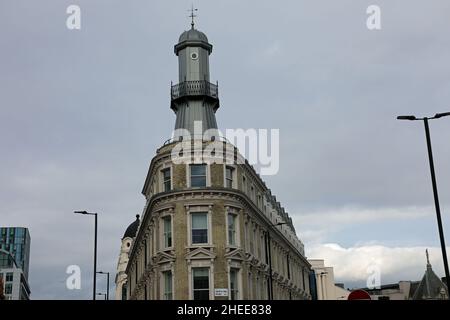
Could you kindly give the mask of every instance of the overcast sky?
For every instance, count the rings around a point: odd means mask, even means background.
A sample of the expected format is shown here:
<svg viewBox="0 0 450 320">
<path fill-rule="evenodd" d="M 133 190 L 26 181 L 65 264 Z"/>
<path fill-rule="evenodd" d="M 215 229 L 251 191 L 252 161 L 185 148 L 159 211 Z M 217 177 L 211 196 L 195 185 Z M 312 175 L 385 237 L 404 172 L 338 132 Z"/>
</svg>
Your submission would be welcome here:
<svg viewBox="0 0 450 320">
<path fill-rule="evenodd" d="M 299 237 L 304 241 L 308 258 L 321 258 L 334 269 L 337 282 L 343 282 L 349 287 L 366 284 L 368 265 L 380 265 L 382 283 L 421 279 L 425 269 L 425 248 L 429 248 L 434 271 L 443 276 L 423 127 L 420 122 L 399 122 L 394 119 L 399 114 L 429 115 L 450 110 L 450 25 L 448 0 L 422 1 L 403 0 L 279 1 L 199 1 L 194 2 L 198 10 L 197 28 L 206 33 L 214 48 L 210 59 L 211 79 L 219 81 L 221 106 L 216 115 L 220 128 L 280 128 L 280 169 L 278 175 L 262 177 L 292 217 Z M 192 1 L 46 0 L 1 0 L 0 8 L 0 225 L 29 227 L 32 240 L 31 250 L 30 281 L 33 299 L 89 299 L 91 295 L 93 218 L 73 214 L 74 209 L 99 212 L 99 269 L 115 273 L 121 238 L 126 228 L 144 208 L 144 197 L 140 194 L 150 161 L 158 147 L 172 134 L 175 116 L 169 106 L 169 85 L 178 79 L 177 59 L 172 50 L 181 32 L 189 28 L 188 10 Z M 432 137 L 445 232 L 450 242 L 450 117 L 431 122 Z M 67 265 L 81 266 L 83 278 L 81 290 L 67 290 L 65 285 Z M 381 6 L 381 31 L 368 31 L 366 9 L 371 3 Z M 71 3 L 81 6 L 81 30 L 67 30 L 66 9 Z M 99 291 L 104 290 L 104 281 L 99 280 Z"/>
</svg>

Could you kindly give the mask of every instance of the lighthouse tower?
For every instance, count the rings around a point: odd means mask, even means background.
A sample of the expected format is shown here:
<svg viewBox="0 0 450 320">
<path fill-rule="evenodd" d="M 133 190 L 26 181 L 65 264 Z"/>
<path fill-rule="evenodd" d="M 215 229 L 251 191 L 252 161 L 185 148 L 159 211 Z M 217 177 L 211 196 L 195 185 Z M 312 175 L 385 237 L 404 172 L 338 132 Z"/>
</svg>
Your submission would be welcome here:
<svg viewBox="0 0 450 320">
<path fill-rule="evenodd" d="M 171 109 L 176 113 L 176 119 L 174 136 L 174 140 L 189 137 L 192 139 L 201 139 L 206 131 L 211 138 L 218 136 L 217 131 L 217 124 L 215 116 L 215 112 L 219 108 L 218 85 L 210 83 L 209 60 L 209 56 L 212 51 L 212 46 L 208 41 L 207 36 L 202 32 L 196 29 L 192 19 L 191 29 L 183 32 L 174 48 L 174 52 L 178 56 L 179 72 L 179 83 L 171 86 Z M 196 124 L 196 130 L 193 129 Z"/>
</svg>

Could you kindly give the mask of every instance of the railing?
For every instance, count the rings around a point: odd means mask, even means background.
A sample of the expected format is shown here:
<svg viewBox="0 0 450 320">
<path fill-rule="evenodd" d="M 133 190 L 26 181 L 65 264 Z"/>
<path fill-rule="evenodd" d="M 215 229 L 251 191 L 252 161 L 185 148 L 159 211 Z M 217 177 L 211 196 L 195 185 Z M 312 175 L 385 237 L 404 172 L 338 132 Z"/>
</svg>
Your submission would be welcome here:
<svg viewBox="0 0 450 320">
<path fill-rule="evenodd" d="M 218 99 L 218 85 L 213 84 L 205 80 L 198 80 L 196 81 L 187 81 L 171 86 L 171 99 L 174 100 L 184 96 L 207 96 Z"/>
<path fill-rule="evenodd" d="M 215 136 L 213 140 L 207 140 L 202 136 L 198 138 L 200 139 L 199 140 L 203 139 L 204 140 L 202 141 L 207 143 L 211 141 L 216 141 L 225 142 L 229 144 L 232 144 L 226 137 L 222 136 Z M 183 140 L 181 139 L 179 137 L 175 139 L 173 138 L 168 139 L 164 142 L 162 147 L 173 143 L 177 143 Z M 192 137 L 191 140 L 195 140 L 195 137 Z"/>
</svg>

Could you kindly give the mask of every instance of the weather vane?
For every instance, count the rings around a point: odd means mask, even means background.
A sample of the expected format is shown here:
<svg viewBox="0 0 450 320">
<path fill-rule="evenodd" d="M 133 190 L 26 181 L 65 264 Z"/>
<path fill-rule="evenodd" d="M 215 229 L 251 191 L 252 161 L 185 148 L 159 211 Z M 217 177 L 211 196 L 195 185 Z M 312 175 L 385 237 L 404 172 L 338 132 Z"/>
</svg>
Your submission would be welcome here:
<svg viewBox="0 0 450 320">
<path fill-rule="evenodd" d="M 194 18 L 198 16 L 194 14 L 195 11 L 199 11 L 198 10 L 196 7 L 195 9 L 192 3 L 191 9 L 187 11 L 189 11 L 192 13 L 188 16 L 191 18 L 191 27 L 194 28 Z"/>
</svg>

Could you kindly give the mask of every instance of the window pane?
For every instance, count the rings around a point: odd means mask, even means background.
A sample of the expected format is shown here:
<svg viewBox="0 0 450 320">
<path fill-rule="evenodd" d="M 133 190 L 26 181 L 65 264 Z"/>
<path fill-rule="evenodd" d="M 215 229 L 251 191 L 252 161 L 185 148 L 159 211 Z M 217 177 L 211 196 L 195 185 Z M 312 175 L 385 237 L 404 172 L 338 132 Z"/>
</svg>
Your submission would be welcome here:
<svg viewBox="0 0 450 320">
<path fill-rule="evenodd" d="M 207 229 L 207 213 L 193 213 L 192 216 L 192 228 L 195 229 Z"/>
<path fill-rule="evenodd" d="M 194 268 L 193 271 L 193 295 L 195 300 L 209 300 L 209 269 L 207 268 Z"/>
<path fill-rule="evenodd" d="M 234 269 L 231 269 L 230 272 L 230 286 L 232 290 L 236 288 L 236 273 Z"/>
<path fill-rule="evenodd" d="M 202 164 L 198 164 L 200 165 L 192 165 L 190 166 L 191 170 L 191 175 L 193 176 L 206 175 L 206 165 Z"/>
<path fill-rule="evenodd" d="M 171 179 L 170 168 L 168 168 L 163 170 L 162 171 L 163 179 L 163 183 L 164 191 L 166 192 L 171 190 Z"/>
<path fill-rule="evenodd" d="M 191 179 L 191 187 L 205 187 L 206 185 L 206 177 L 204 176 L 192 176 Z"/>
<path fill-rule="evenodd" d="M 167 233 L 171 232 L 171 217 L 165 217 L 164 220 L 164 231 Z"/>
<path fill-rule="evenodd" d="M 238 288 L 237 277 L 238 271 L 235 269 L 230 269 L 230 296 L 231 300 L 235 300 L 238 299 Z"/>
<path fill-rule="evenodd" d="M 205 163 L 200 165 L 192 165 L 190 166 L 191 178 L 191 187 L 205 187 L 206 185 L 206 167 Z"/>
<path fill-rule="evenodd" d="M 165 272 L 165 290 L 166 292 L 170 292 L 172 287 L 172 277 L 171 272 Z"/>
<path fill-rule="evenodd" d="M 230 229 L 234 229 L 234 215 L 232 214 L 228 214 L 228 224 Z"/>
<path fill-rule="evenodd" d="M 194 268 L 193 271 L 194 277 L 204 277 L 209 275 L 208 268 Z"/>
<path fill-rule="evenodd" d="M 202 269 L 201 272 L 194 273 L 194 289 L 208 289 L 209 287 L 208 270 L 206 269 L 203 271 Z"/>
<path fill-rule="evenodd" d="M 229 235 L 228 233 L 229 240 L 229 244 L 231 245 L 235 245 L 234 236 L 234 234 L 232 230 L 229 230 Z"/>
<path fill-rule="evenodd" d="M 192 216 L 192 243 L 207 243 L 208 241 L 208 232 L 207 214 L 205 213 L 194 213 L 190 216 Z"/>
<path fill-rule="evenodd" d="M 232 188 L 233 182 L 233 174 L 234 168 L 230 167 L 226 167 L 225 177 L 226 179 L 226 187 L 228 188 Z"/>
<path fill-rule="evenodd" d="M 165 169 L 164 168 L 163 173 L 164 180 L 170 179 L 170 169 Z"/>
<path fill-rule="evenodd" d="M 172 273 L 171 271 L 167 271 L 163 273 L 164 275 L 164 296 L 165 300 L 172 300 Z"/>
<path fill-rule="evenodd" d="M 166 217 L 163 219 L 164 223 L 164 243 L 165 247 L 171 247 L 172 245 L 171 225 L 171 217 L 169 216 L 170 217 Z"/>
<path fill-rule="evenodd" d="M 232 171 L 233 169 L 229 167 L 227 167 L 226 170 L 226 178 L 228 179 L 232 179 Z"/>
<path fill-rule="evenodd" d="M 235 245 L 235 216 L 232 214 L 228 214 L 228 234 L 229 244 L 231 245 Z"/>
<path fill-rule="evenodd" d="M 208 243 L 207 230 L 192 230 L 192 243 L 195 244 L 204 243 Z"/>
</svg>

